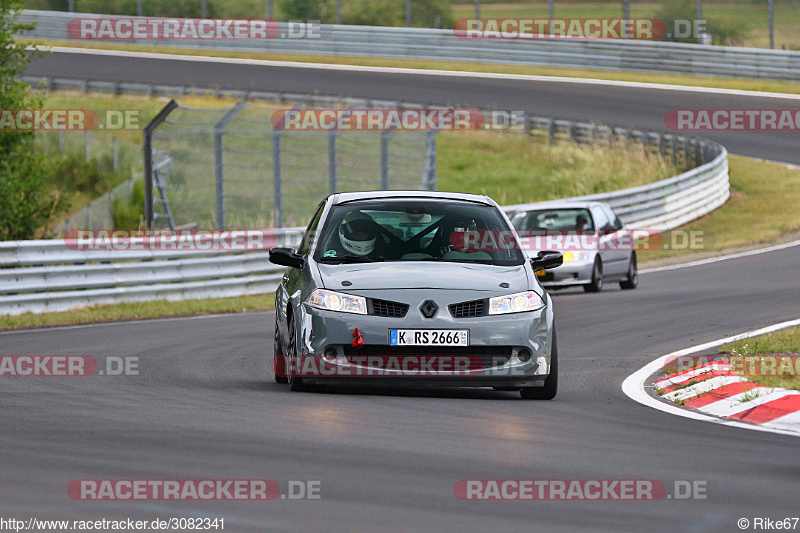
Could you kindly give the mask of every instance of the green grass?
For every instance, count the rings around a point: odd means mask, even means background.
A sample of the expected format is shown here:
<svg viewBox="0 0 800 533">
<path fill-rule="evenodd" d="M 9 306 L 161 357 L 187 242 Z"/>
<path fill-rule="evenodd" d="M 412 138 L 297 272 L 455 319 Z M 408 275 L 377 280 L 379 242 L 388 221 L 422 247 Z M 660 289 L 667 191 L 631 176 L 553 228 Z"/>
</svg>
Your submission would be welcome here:
<svg viewBox="0 0 800 533">
<path fill-rule="evenodd" d="M 742 79 L 694 76 L 686 74 L 663 74 L 564 68 L 465 62 L 363 57 L 353 56 L 230 51 L 161 46 L 133 45 L 114 43 L 99 43 L 68 41 L 35 41 L 43 46 L 63 46 L 98 49 L 121 50 L 180 55 L 196 55 L 212 57 L 222 57 L 331 64 L 340 64 L 418 69 L 451 70 L 456 71 L 600 79 L 605 80 L 652 83 L 752 91 L 759 91 L 792 94 L 800 94 L 800 83 L 771 80 Z"/>
<path fill-rule="evenodd" d="M 716 251 L 761 243 L 773 242 L 786 234 L 800 230 L 800 212 L 797 207 L 800 203 L 800 171 L 746 157 L 730 155 L 729 159 L 730 169 L 731 198 L 724 205 L 710 214 L 685 225 L 680 229 L 703 232 L 705 236 L 705 251 Z M 639 256 L 642 261 L 690 254 L 698 251 L 689 249 L 677 250 L 659 250 L 640 251 Z"/>
<path fill-rule="evenodd" d="M 766 354 L 791 354 L 800 358 L 800 327 L 785 329 L 757 337 L 738 341 L 724 345 L 719 349 L 719 353 L 730 354 L 734 356 L 744 356 L 746 361 L 749 357 L 760 357 Z M 777 387 L 800 390 L 800 375 L 791 375 L 777 376 L 769 375 L 753 376 L 748 374 L 747 378 L 751 381 L 770 387 Z M 785 374 L 793 373 L 786 369 Z M 795 364 L 794 368 L 796 373 L 797 369 Z"/>
<path fill-rule="evenodd" d="M 168 301 L 162 300 L 158 301 L 104 305 L 53 313 L 37 314 L 28 313 L 15 316 L 0 316 L 0 331 L 69 325 L 169 317 L 263 311 L 274 309 L 274 294 L 269 294 L 198 300 Z"/>
<path fill-rule="evenodd" d="M 674 175 L 679 172 L 658 157 L 647 152 L 640 146 L 604 148 L 562 143 L 553 146 L 532 140 L 526 135 L 480 131 L 476 132 L 443 132 L 437 138 L 438 190 L 488 194 L 501 205 L 506 205 L 554 199 L 609 191 L 651 183 Z"/>
</svg>

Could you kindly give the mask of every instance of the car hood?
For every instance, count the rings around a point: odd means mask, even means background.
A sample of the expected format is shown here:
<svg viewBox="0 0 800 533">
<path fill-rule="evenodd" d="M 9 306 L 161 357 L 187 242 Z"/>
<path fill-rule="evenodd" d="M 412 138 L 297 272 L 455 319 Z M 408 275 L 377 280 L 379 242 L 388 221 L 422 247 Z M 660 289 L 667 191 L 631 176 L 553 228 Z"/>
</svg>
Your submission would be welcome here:
<svg viewBox="0 0 800 533">
<path fill-rule="evenodd" d="M 519 292 L 529 290 L 529 283 L 524 265 L 514 266 L 498 266 L 475 264 L 423 262 L 389 262 L 383 263 L 348 264 L 335 265 L 317 264 L 325 288 L 336 290 L 423 289 L 437 289 L 487 291 L 496 292 L 501 289 L 507 292 Z M 507 283 L 509 287 L 500 287 L 500 283 Z M 343 285 L 346 280 L 351 283 Z"/>
</svg>

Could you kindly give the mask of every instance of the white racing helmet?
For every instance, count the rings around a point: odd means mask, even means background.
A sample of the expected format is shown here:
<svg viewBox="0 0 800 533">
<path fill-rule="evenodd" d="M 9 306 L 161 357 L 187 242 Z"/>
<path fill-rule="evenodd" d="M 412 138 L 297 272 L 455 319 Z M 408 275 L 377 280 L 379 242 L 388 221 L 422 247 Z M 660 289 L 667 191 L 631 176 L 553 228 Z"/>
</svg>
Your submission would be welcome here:
<svg viewBox="0 0 800 533">
<path fill-rule="evenodd" d="M 374 250 L 377 236 L 377 226 L 373 219 L 360 211 L 355 211 L 347 214 L 339 225 L 339 235 L 340 241 L 344 249 L 348 252 L 358 256 L 366 256 Z"/>
</svg>

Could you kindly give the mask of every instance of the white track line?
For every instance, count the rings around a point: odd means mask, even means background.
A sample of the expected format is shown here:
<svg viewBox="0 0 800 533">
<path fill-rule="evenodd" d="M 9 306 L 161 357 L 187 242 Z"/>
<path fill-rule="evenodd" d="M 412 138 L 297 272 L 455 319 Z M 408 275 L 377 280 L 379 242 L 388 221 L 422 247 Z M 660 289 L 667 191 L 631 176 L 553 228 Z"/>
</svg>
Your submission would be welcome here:
<svg viewBox="0 0 800 533">
<path fill-rule="evenodd" d="M 716 423 L 722 425 L 794 436 L 800 436 L 796 429 L 781 428 L 750 424 L 736 421 L 717 418 L 696 411 L 681 408 L 673 404 L 662 401 L 649 395 L 645 389 L 645 384 L 650 377 L 663 368 L 663 364 L 670 358 L 697 353 L 727 343 L 764 334 L 794 326 L 800 326 L 800 319 L 795 319 L 709 342 L 673 352 L 660 357 L 649 363 L 626 378 L 622 384 L 622 390 L 631 399 L 643 405 L 668 413 L 692 419 Z"/>
<path fill-rule="evenodd" d="M 173 54 L 51 46 L 34 47 L 29 45 L 28 50 L 43 49 L 58 53 L 67 53 L 135 58 L 247 65 L 291 68 L 396 74 L 408 74 L 428 76 L 530 81 L 623 87 L 728 95 L 800 100 L 800 94 L 792 94 L 690 86 L 583 78 L 480 72 L 428 69 L 351 65 L 285 61 Z"/>
<path fill-rule="evenodd" d="M 796 240 L 791 242 L 743 252 L 695 261 L 686 263 L 646 269 L 641 270 L 639 274 L 673 270 L 710 264 L 722 261 L 761 254 L 793 247 L 800 245 L 800 240 Z"/>
</svg>

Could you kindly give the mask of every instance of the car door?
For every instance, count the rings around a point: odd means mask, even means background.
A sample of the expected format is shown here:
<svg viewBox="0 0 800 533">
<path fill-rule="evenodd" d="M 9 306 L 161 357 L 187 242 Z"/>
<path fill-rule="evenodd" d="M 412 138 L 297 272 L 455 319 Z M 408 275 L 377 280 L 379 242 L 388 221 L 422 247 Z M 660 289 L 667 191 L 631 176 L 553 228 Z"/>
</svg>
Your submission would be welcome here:
<svg viewBox="0 0 800 533">
<path fill-rule="evenodd" d="M 619 276 L 623 275 L 627 272 L 629 259 L 628 240 L 625 228 L 618 217 L 609 206 L 601 205 L 600 207 L 605 214 L 608 221 L 606 226 L 608 234 L 608 240 L 607 241 L 609 249 L 607 250 L 606 259 L 608 267 L 605 272 L 613 276 Z"/>
</svg>

